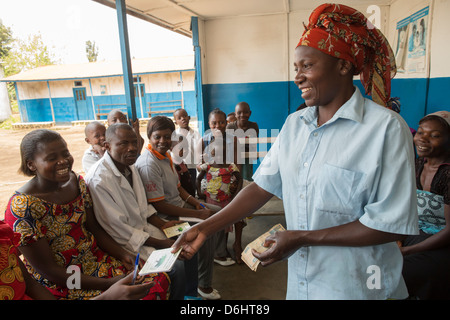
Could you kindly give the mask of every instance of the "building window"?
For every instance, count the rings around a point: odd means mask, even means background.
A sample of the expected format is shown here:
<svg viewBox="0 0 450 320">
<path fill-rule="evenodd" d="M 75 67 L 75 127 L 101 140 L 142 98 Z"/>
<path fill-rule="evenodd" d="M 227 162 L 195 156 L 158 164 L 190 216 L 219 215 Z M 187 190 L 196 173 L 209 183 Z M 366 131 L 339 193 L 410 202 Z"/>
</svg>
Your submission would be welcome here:
<svg viewBox="0 0 450 320">
<path fill-rule="evenodd" d="M 79 87 L 82 86 L 82 81 L 74 81 L 74 85 L 75 87 Z"/>
</svg>

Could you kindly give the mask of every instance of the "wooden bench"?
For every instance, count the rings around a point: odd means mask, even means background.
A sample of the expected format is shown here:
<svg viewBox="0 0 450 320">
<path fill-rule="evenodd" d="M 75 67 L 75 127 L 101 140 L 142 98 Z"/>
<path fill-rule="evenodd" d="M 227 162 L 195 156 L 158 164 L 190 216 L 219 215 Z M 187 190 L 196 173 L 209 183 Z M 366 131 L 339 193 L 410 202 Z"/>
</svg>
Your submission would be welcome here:
<svg viewBox="0 0 450 320">
<path fill-rule="evenodd" d="M 243 156 L 247 159 L 258 159 L 262 160 L 268 152 L 271 146 L 275 141 L 277 137 L 260 137 L 256 138 L 248 137 L 239 138 L 239 143 L 244 144 L 256 144 L 256 151 L 244 152 Z M 280 215 L 284 215 L 284 210 L 283 201 L 274 195 L 267 203 L 255 212 L 254 211 L 253 216 L 265 216 Z M 261 146 L 264 145 L 264 147 Z"/>
<path fill-rule="evenodd" d="M 149 108 L 148 115 L 150 119 L 153 115 L 158 115 L 168 114 L 172 115 L 174 111 L 180 108 L 182 108 L 182 100 L 169 100 L 167 101 L 161 101 L 149 102 Z"/>
<path fill-rule="evenodd" d="M 121 110 L 126 116 L 128 113 L 126 104 L 97 104 L 97 108 L 96 117 L 97 120 L 100 120 L 101 116 L 108 116 L 108 115 L 113 109 L 117 109 Z"/>
<path fill-rule="evenodd" d="M 262 160 L 268 152 L 271 146 L 275 141 L 277 137 L 243 137 L 238 139 L 240 144 L 256 145 L 256 151 L 243 152 L 242 156 L 247 159 L 260 159 Z M 264 145 L 264 148 L 261 147 L 261 145 Z"/>
</svg>

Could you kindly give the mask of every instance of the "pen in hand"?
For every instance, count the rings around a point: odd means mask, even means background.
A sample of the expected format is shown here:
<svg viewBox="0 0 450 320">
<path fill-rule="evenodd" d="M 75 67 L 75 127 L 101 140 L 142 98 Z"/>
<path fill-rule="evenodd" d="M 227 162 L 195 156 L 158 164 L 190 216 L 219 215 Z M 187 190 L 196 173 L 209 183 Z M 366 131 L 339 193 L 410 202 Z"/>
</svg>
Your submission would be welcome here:
<svg viewBox="0 0 450 320">
<path fill-rule="evenodd" d="M 138 268 L 139 262 L 139 253 L 138 253 L 135 261 L 135 265 L 133 277 L 132 284 L 133 286 L 135 283 L 135 282 L 137 275 Z"/>
</svg>

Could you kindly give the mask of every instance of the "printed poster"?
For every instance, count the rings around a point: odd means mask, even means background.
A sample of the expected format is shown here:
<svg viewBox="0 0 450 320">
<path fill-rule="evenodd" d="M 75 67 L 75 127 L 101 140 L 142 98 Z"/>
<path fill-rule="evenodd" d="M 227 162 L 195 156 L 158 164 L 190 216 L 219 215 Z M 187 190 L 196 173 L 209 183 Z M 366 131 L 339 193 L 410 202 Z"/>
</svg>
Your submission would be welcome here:
<svg viewBox="0 0 450 320">
<path fill-rule="evenodd" d="M 429 23 L 429 5 L 421 10 L 402 20 L 397 23 L 397 37 L 396 60 L 398 72 L 403 73 L 426 73 L 428 68 L 427 67 L 428 56 L 427 49 L 427 42 Z"/>
</svg>

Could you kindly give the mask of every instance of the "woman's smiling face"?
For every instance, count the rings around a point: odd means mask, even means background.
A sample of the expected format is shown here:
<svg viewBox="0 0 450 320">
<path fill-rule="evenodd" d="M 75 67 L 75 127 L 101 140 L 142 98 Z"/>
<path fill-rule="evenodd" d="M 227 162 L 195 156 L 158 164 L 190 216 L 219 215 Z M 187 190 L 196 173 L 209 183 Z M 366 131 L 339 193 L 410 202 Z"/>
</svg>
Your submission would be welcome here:
<svg viewBox="0 0 450 320">
<path fill-rule="evenodd" d="M 149 141 L 153 149 L 163 155 L 171 148 L 172 142 L 172 130 L 170 129 L 165 129 L 161 130 L 152 131 Z"/>
<path fill-rule="evenodd" d="M 340 76 L 338 59 L 330 56 L 314 48 L 305 46 L 300 46 L 295 49 L 295 58 L 294 65 L 296 74 L 294 82 L 302 92 L 302 97 L 308 106 L 326 106 L 331 103 L 340 91 L 340 84 L 343 80 Z"/>
<path fill-rule="evenodd" d="M 34 155 L 33 159 L 27 162 L 29 169 L 35 173 L 37 177 L 56 182 L 64 182 L 69 180 L 74 160 L 67 147 L 66 142 L 62 139 L 57 139 L 48 143 L 39 145 L 38 150 Z"/>
<path fill-rule="evenodd" d="M 450 145 L 450 137 L 448 133 L 448 129 L 442 125 L 439 121 L 430 119 L 422 122 L 419 127 L 414 137 L 414 144 L 415 144 L 417 153 L 419 157 L 429 157 L 427 158 L 445 156 L 449 149 Z"/>
</svg>

